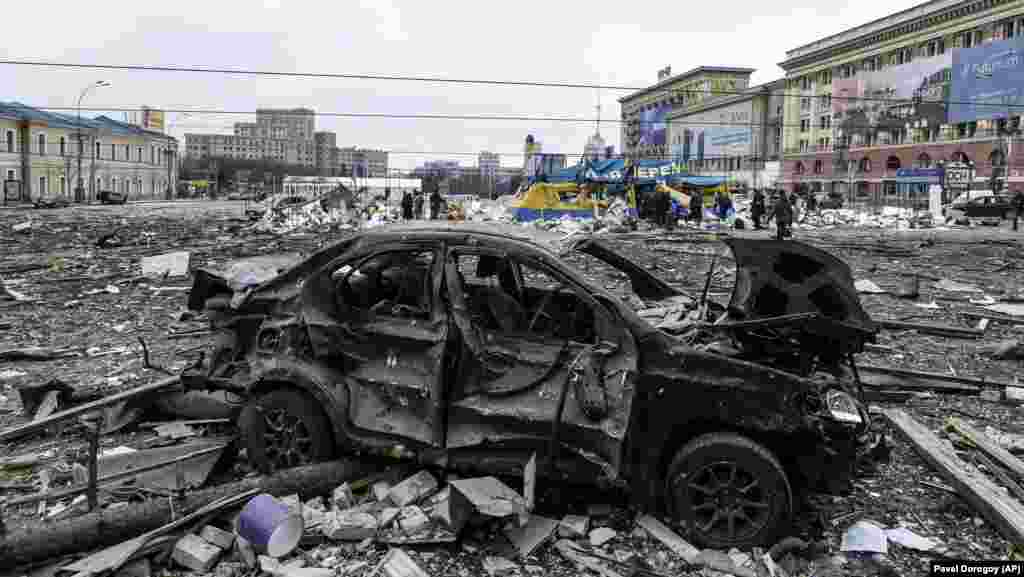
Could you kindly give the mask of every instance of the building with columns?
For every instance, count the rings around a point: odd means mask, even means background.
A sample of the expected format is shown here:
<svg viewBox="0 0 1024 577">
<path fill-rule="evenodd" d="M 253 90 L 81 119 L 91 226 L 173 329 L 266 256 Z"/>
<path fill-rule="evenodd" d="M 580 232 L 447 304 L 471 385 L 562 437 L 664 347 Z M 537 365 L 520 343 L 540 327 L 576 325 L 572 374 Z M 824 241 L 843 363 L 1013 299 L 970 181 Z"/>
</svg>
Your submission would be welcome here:
<svg viewBox="0 0 1024 577">
<path fill-rule="evenodd" d="M 1024 151 L 1020 138 L 1022 103 L 964 111 L 963 103 L 1006 91 L 999 86 L 1013 84 L 1024 64 L 1019 55 L 1024 49 L 1024 0 L 934 0 L 790 50 L 780 65 L 786 72 L 783 182 L 788 190 L 828 192 L 858 202 L 878 205 L 920 201 L 901 197 L 900 178 L 909 169 L 928 169 L 963 163 L 973 167 L 973 180 L 986 181 L 994 175 L 1010 190 L 1024 186 Z"/>
</svg>

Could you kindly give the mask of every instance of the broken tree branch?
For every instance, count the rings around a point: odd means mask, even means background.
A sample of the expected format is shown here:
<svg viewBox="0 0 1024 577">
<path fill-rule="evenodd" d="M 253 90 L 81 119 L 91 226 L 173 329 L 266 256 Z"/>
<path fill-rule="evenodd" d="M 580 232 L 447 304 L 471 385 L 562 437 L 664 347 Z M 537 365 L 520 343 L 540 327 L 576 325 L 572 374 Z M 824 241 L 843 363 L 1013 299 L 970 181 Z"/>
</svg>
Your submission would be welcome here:
<svg viewBox="0 0 1024 577">
<path fill-rule="evenodd" d="M 948 325 L 936 325 L 889 320 L 876 321 L 882 328 L 893 330 L 913 330 L 919 333 L 945 337 L 950 338 L 979 338 L 984 335 L 984 331 L 974 328 L 950 326 Z"/>
<path fill-rule="evenodd" d="M 1001 390 L 1006 388 L 1007 384 L 1003 383 L 939 373 L 926 372 L 882 366 L 857 364 L 864 386 L 902 390 L 928 390 L 947 393 L 977 395 L 986 389 Z"/>
<path fill-rule="evenodd" d="M 163 498 L 146 501 L 137 505 L 102 509 L 62 521 L 19 523 L 9 520 L 7 531 L 0 540 L 0 567 L 9 568 L 112 545 L 162 526 L 171 518 L 171 506 L 178 515 L 187 514 L 219 499 L 252 489 L 276 495 L 299 494 L 306 497 L 328 494 L 341 483 L 372 474 L 385 468 L 382 462 L 343 460 L 282 471 L 272 476 L 256 477 L 191 493 L 178 501 Z"/>
<path fill-rule="evenodd" d="M 180 383 L 179 377 L 173 376 L 159 381 L 131 389 L 85 404 L 52 414 L 44 419 L 34 421 L 10 428 L 0 432 L 0 442 L 6 442 L 45 429 L 52 424 L 130 399 L 169 388 Z"/>
<path fill-rule="evenodd" d="M 96 488 L 133 477 L 143 473 L 164 468 L 224 450 L 229 445 L 223 444 L 192 452 L 185 455 L 164 461 L 134 468 L 98 478 L 96 482 Z M 6 501 L 6 505 L 10 507 L 34 503 L 43 500 L 55 500 L 74 496 L 92 489 L 89 485 L 80 485 L 60 490 L 43 492 Z M 90 463 L 90 477 L 92 472 Z"/>
<path fill-rule="evenodd" d="M 992 481 L 975 470 L 968 469 L 952 448 L 941 442 L 939 438 L 927 428 L 899 409 L 889 409 L 884 411 L 884 415 L 895 428 L 913 444 L 917 452 L 937 470 L 958 491 L 959 495 L 970 503 L 975 509 L 992 523 L 1010 542 L 1018 543 L 1024 542 L 1024 505 L 1009 497 Z"/>
</svg>

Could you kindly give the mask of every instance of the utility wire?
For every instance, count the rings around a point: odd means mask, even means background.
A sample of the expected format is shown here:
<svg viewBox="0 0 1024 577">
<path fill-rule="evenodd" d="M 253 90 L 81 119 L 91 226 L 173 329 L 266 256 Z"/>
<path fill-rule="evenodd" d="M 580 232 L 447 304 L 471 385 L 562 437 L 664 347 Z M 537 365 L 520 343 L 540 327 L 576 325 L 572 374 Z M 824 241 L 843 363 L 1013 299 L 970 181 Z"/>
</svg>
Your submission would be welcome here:
<svg viewBox="0 0 1024 577">
<path fill-rule="evenodd" d="M 487 115 L 422 114 L 339 112 L 313 112 L 293 115 L 297 117 L 313 116 L 347 118 L 418 120 L 501 121 L 530 122 L 551 122 L 592 124 L 596 122 L 631 126 L 661 124 L 676 126 L 720 126 L 749 127 L 776 126 L 784 128 L 799 128 L 801 124 L 780 122 L 748 122 L 673 120 L 651 121 L 612 119 L 565 117 L 550 117 Z M 192 110 L 164 110 L 165 113 L 188 112 L 194 114 L 225 115 L 256 115 L 257 111 L 224 110 L 216 109 Z M 851 123 L 835 122 L 827 127 L 817 126 L 817 131 L 834 128 L 851 129 L 877 128 L 877 123 Z M 95 106 L 81 109 L 86 112 L 105 112 L 114 113 L 140 111 L 135 107 L 107 107 Z M 77 111 L 77 107 L 35 106 L 30 108 L 49 111 Z M 809 118 L 820 117 L 824 111 L 812 114 Z M 240 136 L 240 138 L 262 138 L 253 136 Z M 890 118 L 895 121 L 904 120 L 900 118 Z M 948 126 L 953 124 L 944 123 Z"/>
<path fill-rule="evenodd" d="M 82 157 L 84 162 L 120 163 L 116 165 L 105 165 L 109 168 L 128 168 L 159 169 L 166 170 L 167 163 L 151 163 L 147 161 L 127 160 L 121 159 L 113 160 L 105 157 L 95 158 L 88 149 Z M 255 164 L 265 162 L 269 165 L 292 166 L 303 168 L 313 168 L 302 164 L 278 162 L 268 158 L 238 158 L 226 156 L 218 156 L 192 157 L 188 155 L 177 154 L 182 161 L 190 161 L 201 162 L 206 160 L 251 162 Z M 401 150 L 377 150 L 392 155 L 453 156 L 478 157 L 479 152 L 452 152 Z M 69 152 L 65 154 L 15 151 L 10 153 L 31 157 L 76 162 L 78 158 L 77 152 Z M 692 154 L 688 161 L 681 161 L 678 154 L 666 153 L 664 154 L 650 154 L 632 155 L 633 159 L 642 160 L 697 162 L 696 155 Z M 822 155 L 824 164 L 832 165 L 831 158 L 837 151 L 791 151 L 784 154 Z M 974 167 L 1008 166 L 988 161 L 974 161 Z M 713 160 L 735 158 L 736 155 L 706 156 L 702 157 L 705 162 Z M 589 156 L 585 153 L 555 153 L 566 158 L 577 158 Z M 505 153 L 496 152 L 497 155 L 510 157 L 523 156 L 523 152 Z M 767 162 L 766 158 L 759 155 L 748 157 L 755 162 Z M 812 159 L 802 158 L 798 159 L 806 165 Z M 856 150 L 848 152 L 851 156 L 859 154 Z M 933 162 L 943 161 L 943 158 L 933 158 Z M 517 168 L 503 165 L 501 168 Z M 461 170 L 475 167 L 460 167 Z M 860 157 L 847 160 L 860 160 Z M 5 149 L 0 152 L 9 152 Z M 104 149 L 109 149 L 105 144 Z"/>
<path fill-rule="evenodd" d="M 214 68 L 143 65 L 128 65 L 51 62 L 23 60 L 0 60 L 0 64 L 20 66 L 136 71 L 202 73 L 237 75 L 309 78 L 355 79 L 364 80 L 405 81 L 457 84 L 559 88 L 579 88 L 603 90 L 644 91 L 659 92 L 658 86 L 634 87 L 594 84 L 527 81 L 517 81 L 388 75 L 355 74 L 347 73 L 316 73 Z M 672 89 L 664 88 L 664 92 L 678 95 L 688 93 L 696 94 L 737 95 L 757 96 L 763 92 L 749 89 L 736 90 L 710 89 Z M 917 101 L 923 103 L 968 104 L 979 106 L 991 106 L 1001 108 L 1024 108 L 1024 104 L 1001 104 L 970 101 L 923 100 Z M 832 99 L 906 103 L 913 99 L 858 96 L 843 96 L 831 95 Z M 779 91 L 770 91 L 769 94 L 789 98 L 819 98 L 825 95 L 792 94 Z"/>
</svg>

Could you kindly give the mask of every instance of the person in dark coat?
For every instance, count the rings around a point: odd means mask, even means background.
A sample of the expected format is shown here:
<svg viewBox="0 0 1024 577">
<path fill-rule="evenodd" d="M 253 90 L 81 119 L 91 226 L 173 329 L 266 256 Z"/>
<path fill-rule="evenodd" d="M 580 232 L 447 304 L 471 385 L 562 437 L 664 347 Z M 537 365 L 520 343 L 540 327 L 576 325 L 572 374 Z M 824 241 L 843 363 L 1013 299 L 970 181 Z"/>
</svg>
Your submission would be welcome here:
<svg viewBox="0 0 1024 577">
<path fill-rule="evenodd" d="M 414 192 L 414 218 L 418 219 L 423 217 L 423 211 L 424 199 L 423 195 L 418 190 Z"/>
<path fill-rule="evenodd" d="M 790 235 L 789 229 L 792 219 L 792 206 L 784 190 L 780 190 L 772 215 L 776 222 L 777 232 L 777 240 L 781 240 Z"/>
<path fill-rule="evenodd" d="M 1018 190 L 1014 196 L 1015 214 L 1013 225 L 1013 230 L 1018 232 L 1018 223 L 1021 218 L 1024 218 L 1024 191 Z"/>
<path fill-rule="evenodd" d="M 751 206 L 751 219 L 753 220 L 754 230 L 762 230 L 761 219 L 764 214 L 765 205 L 764 204 L 765 199 L 762 191 L 759 188 L 754 194 Z"/>
<path fill-rule="evenodd" d="M 405 191 L 402 196 L 401 203 L 402 216 L 403 220 L 412 220 L 413 216 L 413 202 L 412 197 L 408 191 Z"/>
<path fill-rule="evenodd" d="M 435 220 L 440 218 L 440 211 L 442 198 L 439 191 L 435 190 L 430 197 L 430 206 L 431 214 L 430 218 Z"/>
<path fill-rule="evenodd" d="M 689 207 L 689 216 L 699 224 L 701 223 L 703 214 L 703 193 L 699 190 L 693 190 L 691 193 Z"/>
</svg>

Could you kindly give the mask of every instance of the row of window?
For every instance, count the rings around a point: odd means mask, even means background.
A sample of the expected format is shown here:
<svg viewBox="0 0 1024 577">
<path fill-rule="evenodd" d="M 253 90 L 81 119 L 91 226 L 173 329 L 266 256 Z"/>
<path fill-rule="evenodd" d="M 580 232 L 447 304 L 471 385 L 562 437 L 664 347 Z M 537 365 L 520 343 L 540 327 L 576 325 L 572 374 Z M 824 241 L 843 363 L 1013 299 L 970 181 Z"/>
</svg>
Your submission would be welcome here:
<svg viewBox="0 0 1024 577">
<path fill-rule="evenodd" d="M 871 160 L 866 157 L 859 160 L 852 160 L 848 162 L 847 170 L 864 174 L 871 173 L 873 168 Z M 937 162 L 932 159 L 930 155 L 922 152 L 917 158 L 914 164 L 916 168 L 933 168 Z M 901 168 L 901 160 L 896 156 L 889 156 L 886 162 L 886 172 L 892 172 Z M 824 160 L 818 159 L 813 162 L 813 174 L 824 174 Z M 955 162 L 968 162 L 967 156 L 962 152 L 958 151 L 951 156 L 950 161 Z M 806 171 L 803 162 L 798 161 L 793 166 L 793 174 L 802 174 Z M 1002 154 L 998 151 L 994 151 L 990 160 L 995 164 L 1002 162 L 1002 158 L 996 158 L 997 154 Z"/>
<path fill-rule="evenodd" d="M 905 46 L 883 54 L 875 55 L 859 61 L 843 64 L 834 69 L 841 79 L 855 77 L 858 71 L 872 71 L 881 70 L 885 67 L 906 64 L 919 57 L 932 57 L 945 54 L 947 37 L 939 37 L 915 46 Z M 1007 39 L 1024 34 L 1024 17 L 1017 16 L 991 25 L 987 30 L 978 29 L 960 32 L 951 37 L 954 48 L 969 48 L 982 44 L 987 38 L 994 41 Z M 795 79 L 788 80 L 788 87 L 794 89 L 798 87 L 805 91 L 813 91 L 818 84 L 830 87 L 833 76 L 833 69 L 824 70 Z"/>
<path fill-rule="evenodd" d="M 132 155 L 132 146 L 127 144 L 123 145 L 109 144 L 109 160 L 118 160 L 144 162 L 144 147 L 137 146 L 133 160 Z M 34 138 L 34 149 L 31 153 L 43 156 L 47 155 L 50 151 L 45 133 L 37 133 Z M 151 146 L 149 151 L 148 160 L 150 164 L 162 164 L 166 149 L 163 147 Z M 4 145 L 6 152 L 17 152 L 17 145 L 14 130 L 6 130 Z M 62 135 L 57 143 L 58 148 L 57 153 L 60 157 L 69 153 L 67 138 Z M 102 159 L 103 144 L 98 140 L 95 145 L 95 158 Z M 77 150 L 81 153 L 81 142 Z M 123 151 L 122 156 L 117 153 Z"/>
<path fill-rule="evenodd" d="M 126 194 L 142 194 L 144 180 L 138 177 L 134 181 L 128 178 L 119 181 L 118 177 L 114 176 L 109 178 L 110 190 L 122 192 Z M 58 192 L 63 195 L 67 195 L 69 191 L 67 177 L 59 176 L 59 191 L 49 191 L 49 180 L 47 176 L 38 176 L 36 194 L 45 194 L 51 192 Z M 159 186 L 153 180 L 150 192 L 155 193 L 166 187 L 166 179 L 160 179 Z M 6 181 L 17 181 L 17 171 L 9 168 L 6 172 Z M 103 177 L 96 177 L 96 190 L 105 190 Z"/>
</svg>

